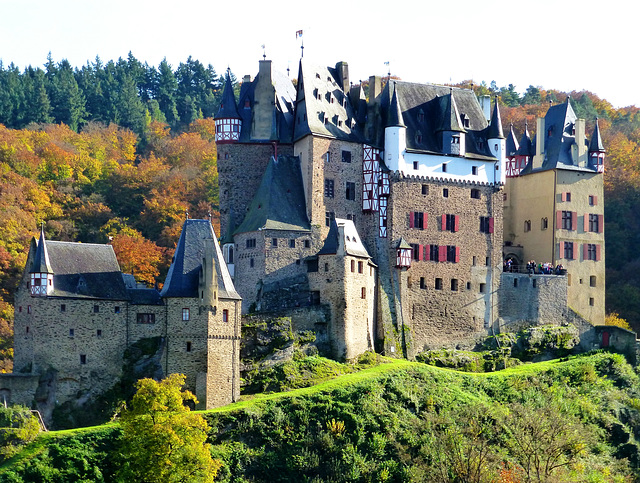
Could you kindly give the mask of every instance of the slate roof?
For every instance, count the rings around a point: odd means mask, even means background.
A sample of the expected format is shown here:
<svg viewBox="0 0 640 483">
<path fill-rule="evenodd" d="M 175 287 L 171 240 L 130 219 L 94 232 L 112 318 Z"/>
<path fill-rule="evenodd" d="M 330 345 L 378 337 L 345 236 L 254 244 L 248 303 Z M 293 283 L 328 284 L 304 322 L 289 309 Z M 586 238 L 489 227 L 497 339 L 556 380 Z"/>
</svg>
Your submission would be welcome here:
<svg viewBox="0 0 640 483">
<path fill-rule="evenodd" d="M 595 125 L 594 129 L 589 148 L 589 152 L 606 152 L 601 138 L 599 126 L 598 122 L 598 118 L 596 118 Z"/>
<path fill-rule="evenodd" d="M 215 119 L 226 118 L 240 119 L 240 115 L 239 115 L 232 85 L 229 73 L 227 72 L 222 98 L 222 101 L 219 109 L 215 116 Z"/>
<path fill-rule="evenodd" d="M 340 219 L 336 218 L 331 224 L 330 229 L 324 244 L 318 255 L 337 254 L 340 246 L 344 247 L 345 254 L 358 257 L 371 258 L 368 252 L 364 246 L 355 226 L 352 220 Z M 344 235 L 340 236 L 339 227 L 342 227 Z"/>
<path fill-rule="evenodd" d="M 487 136 L 490 139 L 504 139 L 503 128 L 502 126 L 500 113 L 498 103 L 498 97 L 495 97 L 494 108 L 491 118 L 491 120 L 488 131 Z"/>
<path fill-rule="evenodd" d="M 40 236 L 36 251 L 30 271 L 30 273 L 45 273 L 50 274 L 54 272 L 51 267 L 47 249 L 46 248 L 45 237 L 43 228 L 41 228 Z"/>
<path fill-rule="evenodd" d="M 362 138 L 355 128 L 357 117 L 348 95 L 341 89 L 337 69 L 312 65 L 305 60 L 300 60 L 296 100 L 296 119 L 293 137 L 294 141 L 310 134 L 357 142 L 361 142 Z"/>
<path fill-rule="evenodd" d="M 522 137 L 520 141 L 519 147 L 516 153 L 517 155 L 528 156 L 532 156 L 535 154 L 534 143 L 533 145 L 528 129 L 528 125 L 525 121 L 525 129 L 523 133 Z"/>
<path fill-rule="evenodd" d="M 111 245 L 77 243 L 53 241 L 44 241 L 48 253 L 52 270 L 54 274 L 52 296 L 63 297 L 86 298 L 118 300 L 125 300 L 129 298 L 115 254 Z"/>
<path fill-rule="evenodd" d="M 506 138 L 505 146 L 506 150 L 506 155 L 509 157 L 515 156 L 519 148 L 519 144 L 516 138 L 515 133 L 513 129 L 513 123 L 510 123 L 510 129 L 509 133 Z"/>
<path fill-rule="evenodd" d="M 275 89 L 275 108 L 273 114 L 275 119 L 274 128 L 276 132 L 270 137 L 277 139 L 282 143 L 292 143 L 293 121 L 293 113 L 296 94 L 296 90 L 288 76 L 272 68 L 271 73 L 272 83 Z M 252 113 L 251 107 L 254 107 L 255 88 L 259 78 L 259 74 L 250 82 L 244 82 L 241 87 L 238 103 L 238 113 L 242 121 L 242 127 L 239 142 L 261 142 L 251 139 Z M 262 141 L 270 143 L 272 139 Z M 245 107 L 248 101 L 249 107 Z"/>
<path fill-rule="evenodd" d="M 161 293 L 161 297 L 198 297 L 199 278 L 205 251 L 205 240 L 214 240 L 215 252 L 215 264 L 217 273 L 218 289 L 218 298 L 240 299 L 233 284 L 210 221 L 204 220 L 187 219 L 184 223 L 179 241 Z"/>
<path fill-rule="evenodd" d="M 442 154 L 442 141 L 440 132 L 444 130 L 466 131 L 466 158 L 496 160 L 490 151 L 487 143 L 488 123 L 473 91 L 468 89 L 453 88 L 429 84 L 422 84 L 399 81 L 394 81 L 386 84 L 380 96 L 380 106 L 378 118 L 370 120 L 375 126 L 372 132 L 372 139 L 368 140 L 373 146 L 384 147 L 384 130 L 392 100 L 393 92 L 397 92 L 397 99 L 404 123 L 407 127 L 407 150 L 435 154 Z M 463 114 L 469 119 L 469 128 L 462 126 L 460 118 Z"/>
<path fill-rule="evenodd" d="M 571 153 L 571 145 L 577 142 L 586 143 L 586 139 L 580 140 L 576 140 L 573 131 L 577 117 L 567 97 L 567 102 L 549 107 L 545 117 L 545 133 L 536 133 L 536 136 L 545 136 L 545 156 L 541 167 L 534 171 L 541 171 L 553 169 L 566 169 L 584 171 L 594 171 L 594 169 L 575 165 Z M 533 172 L 532 161 L 530 161 L 520 174 L 527 174 Z"/>
<path fill-rule="evenodd" d="M 387 117 L 386 127 L 406 127 L 403 121 L 402 113 L 399 105 L 397 93 L 395 88 L 394 88 L 391 102 Z"/>
<path fill-rule="evenodd" d="M 295 156 L 289 156 L 279 155 L 277 161 L 272 156 L 267 166 L 260 185 L 251 203 L 248 211 L 243 221 L 234 234 L 255 231 L 263 229 L 309 231 L 311 227 L 307 216 L 303 182 L 299 159 Z"/>
</svg>

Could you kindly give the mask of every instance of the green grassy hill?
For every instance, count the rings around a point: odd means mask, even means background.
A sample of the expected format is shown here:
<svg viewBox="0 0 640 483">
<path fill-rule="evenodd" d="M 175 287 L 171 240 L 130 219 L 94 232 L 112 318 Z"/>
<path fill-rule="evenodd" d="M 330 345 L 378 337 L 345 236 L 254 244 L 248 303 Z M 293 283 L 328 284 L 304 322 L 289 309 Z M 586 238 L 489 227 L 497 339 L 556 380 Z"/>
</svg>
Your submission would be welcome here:
<svg viewBox="0 0 640 483">
<path fill-rule="evenodd" d="M 216 481 L 235 482 L 297 482 L 512 481 L 562 481 L 579 482 L 638 481 L 640 426 L 640 379 L 621 355 L 602 353 L 520 366 L 499 372 L 479 374 L 464 373 L 405 361 L 395 361 L 345 375 L 317 385 L 282 393 L 262 394 L 216 410 L 201 412 L 212 427 L 210 438 L 213 455 L 224 463 Z M 118 462 L 119 425 L 113 425 L 44 434 L 0 468 L 0 482 L 112 481 Z"/>
</svg>

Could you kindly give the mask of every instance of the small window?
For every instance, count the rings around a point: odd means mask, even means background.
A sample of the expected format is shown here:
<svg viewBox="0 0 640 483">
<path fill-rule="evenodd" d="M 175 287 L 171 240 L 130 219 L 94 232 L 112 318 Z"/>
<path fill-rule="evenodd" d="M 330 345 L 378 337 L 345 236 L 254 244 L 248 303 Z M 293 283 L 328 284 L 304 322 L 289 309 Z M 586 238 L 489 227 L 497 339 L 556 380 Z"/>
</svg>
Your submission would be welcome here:
<svg viewBox="0 0 640 483">
<path fill-rule="evenodd" d="M 478 167 L 476 166 L 472 166 L 472 175 L 478 175 Z"/>
<path fill-rule="evenodd" d="M 418 161 L 414 161 L 413 164 L 413 168 L 414 170 L 418 170 L 419 168 L 419 163 Z"/>
<path fill-rule="evenodd" d="M 19 306 L 19 313 L 22 313 L 22 306 Z"/>
<path fill-rule="evenodd" d="M 525 220 L 524 223 L 524 232 L 528 232 L 531 231 L 531 220 Z"/>
<path fill-rule="evenodd" d="M 342 151 L 342 162 L 351 163 L 351 161 L 352 155 L 350 151 Z"/>
<path fill-rule="evenodd" d="M 358 273 L 362 274 L 363 272 L 363 263 L 362 261 L 358 261 Z"/>
<path fill-rule="evenodd" d="M 27 326 L 26 328 L 26 332 L 28 335 L 30 328 L 29 330 L 29 326 Z"/>
<path fill-rule="evenodd" d="M 335 218 L 335 213 L 333 212 L 325 212 L 325 223 L 327 227 L 330 227 L 332 222 Z"/>
<path fill-rule="evenodd" d="M 481 293 L 485 293 L 486 291 L 486 284 L 484 283 L 480 283 L 479 286 L 479 292 Z"/>
<path fill-rule="evenodd" d="M 93 308 L 93 312 L 95 313 L 99 313 L 99 309 L 100 309 L 99 305 L 94 305 Z"/>
<path fill-rule="evenodd" d="M 541 219 L 541 230 L 545 230 L 548 229 L 548 218 L 545 217 Z"/>
<path fill-rule="evenodd" d="M 30 314 L 32 313 L 32 309 L 31 305 L 28 305 L 27 309 L 27 313 Z"/>
<path fill-rule="evenodd" d="M 346 182 L 346 199 L 349 200 L 355 200 L 356 189 L 356 185 L 355 182 Z"/>
<path fill-rule="evenodd" d="M 486 257 L 485 262 L 485 266 L 489 266 L 490 264 L 490 258 L 488 257 Z"/>
<path fill-rule="evenodd" d="M 97 337 L 101 337 L 102 335 L 102 331 L 101 329 L 97 329 L 96 333 Z"/>
<path fill-rule="evenodd" d="M 566 195 L 566 201 L 569 202 L 571 201 L 571 192 L 567 192 Z"/>
<path fill-rule="evenodd" d="M 74 329 L 72 328 L 70 329 L 69 330 L 69 335 L 70 337 L 74 337 L 75 333 Z"/>
<path fill-rule="evenodd" d="M 443 163 L 442 166 L 442 170 L 443 174 L 445 172 L 447 172 L 447 165 Z"/>
<path fill-rule="evenodd" d="M 565 242 L 564 245 L 564 258 L 570 260 L 574 259 L 574 255 L 573 251 L 574 243 L 570 242 Z"/>
<path fill-rule="evenodd" d="M 327 272 L 329 271 L 329 264 L 327 263 L 325 263 L 324 267 L 324 271 Z"/>
<path fill-rule="evenodd" d="M 255 263 L 254 258 L 250 258 L 249 263 L 250 261 L 250 267 L 253 268 Z"/>
<path fill-rule="evenodd" d="M 475 266 L 477 265 L 477 258 L 478 257 L 474 256 L 472 258 L 472 265 Z"/>
<path fill-rule="evenodd" d="M 278 245 L 278 239 L 276 238 L 272 238 L 272 247 L 277 247 Z"/>
<path fill-rule="evenodd" d="M 291 248 L 295 248 L 296 246 L 296 240 L 294 239 L 290 239 L 289 242 L 289 247 Z"/>
<path fill-rule="evenodd" d="M 481 193 L 479 189 L 475 189 L 475 188 L 470 190 L 470 195 L 472 199 L 480 199 L 481 197 Z"/>
<path fill-rule="evenodd" d="M 228 309 L 223 309 L 222 314 L 222 321 L 226 323 L 227 321 L 228 323 L 228 315 L 229 317 Z"/>
<path fill-rule="evenodd" d="M 450 283 L 451 289 L 451 291 L 458 291 L 458 279 L 451 279 L 451 285 Z"/>
<path fill-rule="evenodd" d="M 422 289 L 426 289 L 426 284 L 425 279 L 424 277 L 420 277 L 420 288 Z"/>
<path fill-rule="evenodd" d="M 423 184 L 421 189 L 422 195 L 428 195 L 429 191 L 428 186 L 429 185 Z"/>
<path fill-rule="evenodd" d="M 305 238 L 304 243 L 304 248 L 310 248 L 310 240 L 306 240 Z"/>
<path fill-rule="evenodd" d="M 561 228 L 563 229 L 572 230 L 574 229 L 573 224 L 573 212 L 571 211 L 562 211 L 561 213 L 562 223 Z"/>
<path fill-rule="evenodd" d="M 66 306 L 65 304 L 61 304 L 60 309 L 61 312 L 66 312 Z"/>
<path fill-rule="evenodd" d="M 366 287 L 362 287 L 361 290 L 361 297 L 362 299 L 366 299 Z"/>
<path fill-rule="evenodd" d="M 151 313 L 137 313 L 136 320 L 138 324 L 154 324 L 155 322 L 155 314 Z"/>
<path fill-rule="evenodd" d="M 471 290 L 471 282 L 467 282 L 466 287 L 467 290 Z"/>
<path fill-rule="evenodd" d="M 516 278 L 514 278 L 513 284 L 514 288 L 517 288 L 518 286 L 518 279 Z"/>
<path fill-rule="evenodd" d="M 189 321 L 190 319 L 190 309 L 188 308 L 183 308 L 182 311 L 182 320 L 185 321 Z"/>
<path fill-rule="evenodd" d="M 191 341 L 187 341 L 186 344 L 186 352 L 191 352 L 192 348 L 192 344 Z"/>
<path fill-rule="evenodd" d="M 114 309 L 114 313 L 118 314 L 122 311 L 121 310 L 120 306 L 115 306 Z"/>
<path fill-rule="evenodd" d="M 333 198 L 335 194 L 334 184 L 334 180 L 332 179 L 325 179 L 324 193 L 325 197 L 329 198 Z"/>
<path fill-rule="evenodd" d="M 80 364 L 85 365 L 87 361 L 86 354 L 80 354 Z"/>
<path fill-rule="evenodd" d="M 351 272 L 355 272 L 355 261 L 353 260 L 352 259 L 350 263 L 351 271 Z"/>
<path fill-rule="evenodd" d="M 591 287 L 595 287 L 597 286 L 596 281 L 596 276 L 590 276 L 590 285 Z"/>
<path fill-rule="evenodd" d="M 324 155 L 325 162 L 330 163 L 331 159 L 331 157 L 330 152 L 326 152 Z"/>
<path fill-rule="evenodd" d="M 256 248 L 256 239 L 254 238 L 250 239 L 247 239 L 246 242 L 246 248 L 249 249 Z"/>
<path fill-rule="evenodd" d="M 597 204 L 596 201 L 596 197 L 592 195 L 589 195 L 588 200 L 590 206 L 595 206 Z"/>
<path fill-rule="evenodd" d="M 591 297 L 589 299 L 589 304 L 590 306 L 594 306 L 594 299 L 595 298 Z"/>
<path fill-rule="evenodd" d="M 448 188 L 443 188 L 443 196 L 444 198 L 448 198 L 449 196 L 449 192 Z"/>
<path fill-rule="evenodd" d="M 436 278 L 435 281 L 435 289 L 438 290 L 442 290 L 443 286 L 443 283 L 442 278 Z"/>
</svg>

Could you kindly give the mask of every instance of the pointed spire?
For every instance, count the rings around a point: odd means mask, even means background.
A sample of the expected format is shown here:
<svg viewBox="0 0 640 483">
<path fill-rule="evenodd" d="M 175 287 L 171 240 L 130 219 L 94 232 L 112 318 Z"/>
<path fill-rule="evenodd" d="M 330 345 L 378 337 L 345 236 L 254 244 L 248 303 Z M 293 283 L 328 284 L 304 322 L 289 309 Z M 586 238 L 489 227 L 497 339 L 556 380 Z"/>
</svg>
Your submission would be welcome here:
<svg viewBox="0 0 640 483">
<path fill-rule="evenodd" d="M 230 75 L 230 70 L 228 67 L 227 71 L 223 93 L 220 108 L 215 117 L 216 119 L 227 118 L 240 119 L 240 115 L 239 115 L 236 102 Z"/>
<path fill-rule="evenodd" d="M 450 94 L 441 99 L 444 99 L 444 107 L 442 110 L 442 121 L 438 130 L 439 131 L 448 131 L 467 132 L 461 125 L 460 120 L 460 115 L 453 94 L 452 88 L 450 88 Z"/>
<path fill-rule="evenodd" d="M 487 136 L 488 139 L 505 139 L 502 126 L 498 103 L 498 96 L 495 96 L 494 108 Z"/>
<path fill-rule="evenodd" d="M 48 254 L 44 232 L 44 224 L 42 224 L 40 236 L 36 252 L 30 273 L 45 273 L 52 274 L 54 273 L 51 267 Z"/>
<path fill-rule="evenodd" d="M 402 113 L 399 104 L 397 93 L 397 83 L 393 82 L 393 93 L 391 102 L 388 113 L 386 127 L 407 127 L 404 123 Z"/>
<path fill-rule="evenodd" d="M 506 138 L 506 143 L 505 147 L 507 156 L 512 156 L 516 154 L 519 148 L 519 144 L 515 135 L 513 128 L 513 123 L 510 123 L 510 128 L 509 133 Z"/>
<path fill-rule="evenodd" d="M 528 129 L 528 123 L 525 119 L 525 128 L 522 137 L 520 141 L 518 150 L 516 154 L 530 156 L 534 154 L 532 141 Z"/>
<path fill-rule="evenodd" d="M 591 139 L 589 149 L 590 152 L 606 152 L 602 141 L 599 127 L 598 118 L 596 117 L 594 130 Z"/>
</svg>

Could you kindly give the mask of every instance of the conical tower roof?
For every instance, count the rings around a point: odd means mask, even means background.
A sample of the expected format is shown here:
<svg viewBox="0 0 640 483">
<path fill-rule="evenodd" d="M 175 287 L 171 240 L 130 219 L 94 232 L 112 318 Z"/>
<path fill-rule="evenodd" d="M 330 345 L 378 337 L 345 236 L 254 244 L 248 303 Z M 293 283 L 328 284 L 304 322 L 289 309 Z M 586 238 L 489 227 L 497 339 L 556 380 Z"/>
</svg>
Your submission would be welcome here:
<svg viewBox="0 0 640 483">
<path fill-rule="evenodd" d="M 598 120 L 596 117 L 595 124 L 593 134 L 591 138 L 589 149 L 590 152 L 606 152 L 601 138 Z"/>
<path fill-rule="evenodd" d="M 510 123 L 510 128 L 509 133 L 506 138 L 506 152 L 507 156 L 512 156 L 516 154 L 519 148 L 519 144 L 515 135 L 513 128 L 513 123 Z"/>
<path fill-rule="evenodd" d="M 403 116 L 400 108 L 397 93 L 397 86 L 394 82 L 394 88 L 391 101 L 388 112 L 387 119 L 386 127 L 406 127 L 403 120 Z"/>
<path fill-rule="evenodd" d="M 533 150 L 533 146 L 529 131 L 528 130 L 528 124 L 525 120 L 525 128 L 521 139 L 519 145 L 519 147 L 516 154 L 521 155 L 527 156 L 531 156 L 535 154 Z"/>
<path fill-rule="evenodd" d="M 505 139 L 502 126 L 498 103 L 498 96 L 495 97 L 494 109 L 492 114 L 491 121 L 488 131 L 487 136 L 488 139 Z"/>
<path fill-rule="evenodd" d="M 30 272 L 31 273 L 44 273 L 53 274 L 48 254 L 44 232 L 44 228 L 42 226 L 39 241 Z"/>
<path fill-rule="evenodd" d="M 238 111 L 229 71 L 227 73 L 222 98 L 222 102 L 220 108 L 215 116 L 215 119 L 230 118 L 237 119 L 241 118 Z"/>
</svg>

